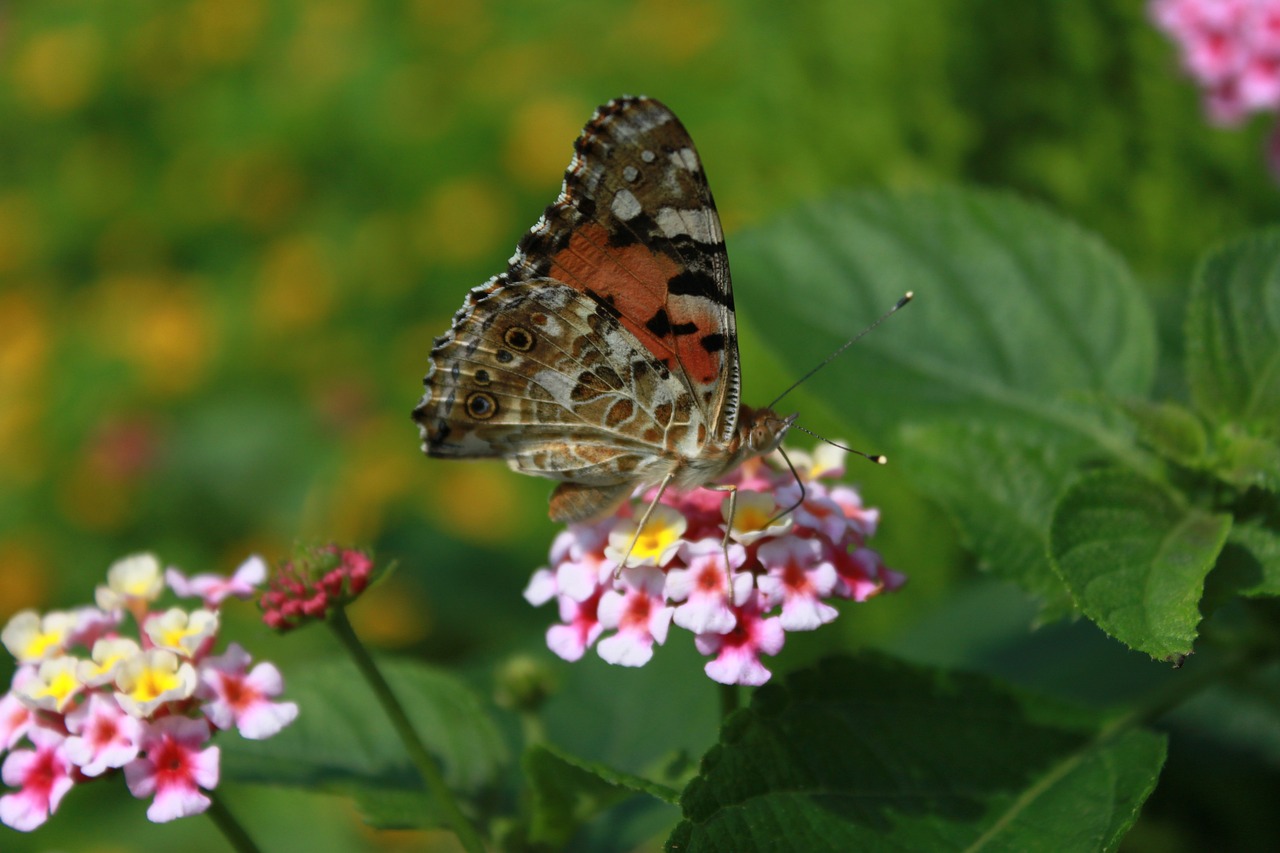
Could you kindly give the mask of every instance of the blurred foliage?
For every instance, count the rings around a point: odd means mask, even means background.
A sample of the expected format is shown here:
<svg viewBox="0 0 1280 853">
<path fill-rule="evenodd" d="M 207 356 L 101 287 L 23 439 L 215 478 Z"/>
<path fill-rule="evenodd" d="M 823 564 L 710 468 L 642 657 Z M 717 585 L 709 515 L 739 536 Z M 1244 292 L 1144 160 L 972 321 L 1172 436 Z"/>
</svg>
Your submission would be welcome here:
<svg viewBox="0 0 1280 853">
<path fill-rule="evenodd" d="M 760 0 L 650 0 L 526 3 L 429 0 L 47 0 L 0 5 L 0 574 L 0 614 L 83 602 L 111 559 L 145 547 L 190 571 L 231 570 L 249 550 L 281 558 L 297 537 L 371 542 L 405 567 L 352 616 L 374 641 L 477 667 L 501 654 L 538 644 L 548 615 L 528 609 L 517 593 L 551 538 L 543 510 L 549 486 L 489 465 L 423 461 L 409 417 L 430 346 L 469 288 L 502 268 L 516 240 L 553 197 L 575 136 L 595 105 L 624 92 L 652 94 L 674 107 L 699 142 L 729 235 L 806 200 L 849 186 L 929 187 L 961 181 L 1015 189 L 1099 233 L 1132 265 L 1158 306 L 1167 378 L 1190 263 L 1205 246 L 1274 215 L 1277 188 L 1265 178 L 1260 125 L 1236 133 L 1211 129 L 1139 2 L 916 0 L 782 4 Z M 850 643 L 896 643 L 939 604 L 964 566 L 938 512 L 886 470 L 861 475 L 869 502 L 886 508 L 881 548 L 917 585 L 832 634 Z M 767 355 L 768 321 L 741 304 L 748 401 L 766 398 L 789 378 Z M 872 444 L 883 437 L 850 424 L 832 427 Z M 856 349 L 830 370 L 859 371 Z M 133 849 L 166 849 L 142 834 Z M 873 318 L 848 317 L 851 332 Z M 307 657 L 291 645 L 276 657 Z"/>
</svg>

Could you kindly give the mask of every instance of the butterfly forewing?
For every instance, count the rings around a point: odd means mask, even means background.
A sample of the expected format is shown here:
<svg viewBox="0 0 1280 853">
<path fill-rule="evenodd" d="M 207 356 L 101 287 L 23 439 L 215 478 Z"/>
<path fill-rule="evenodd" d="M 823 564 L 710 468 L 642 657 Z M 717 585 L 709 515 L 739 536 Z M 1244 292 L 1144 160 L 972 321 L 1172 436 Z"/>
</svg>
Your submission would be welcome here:
<svg viewBox="0 0 1280 853">
<path fill-rule="evenodd" d="M 674 114 L 658 101 L 642 98 L 621 98 L 599 109 L 580 135 L 560 196 L 521 242 L 506 274 L 512 280 L 545 275 L 558 279 L 610 306 L 652 356 L 684 381 L 718 444 L 732 436 L 738 407 L 740 382 L 731 280 L 718 214 L 694 142 Z"/>
</svg>

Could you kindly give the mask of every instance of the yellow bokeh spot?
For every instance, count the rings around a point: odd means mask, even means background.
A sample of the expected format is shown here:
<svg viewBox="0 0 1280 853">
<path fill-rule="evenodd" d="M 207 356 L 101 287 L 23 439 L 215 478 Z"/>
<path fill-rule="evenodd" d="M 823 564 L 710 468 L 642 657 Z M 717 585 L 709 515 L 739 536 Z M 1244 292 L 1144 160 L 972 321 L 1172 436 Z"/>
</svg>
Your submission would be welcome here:
<svg viewBox="0 0 1280 853">
<path fill-rule="evenodd" d="M 42 236 L 39 215 L 33 200 L 25 194 L 12 193 L 0 196 L 0 275 L 12 274 L 21 269 L 39 254 Z"/>
<path fill-rule="evenodd" d="M 296 211 L 304 192 L 304 181 L 295 164 L 282 154 L 269 148 L 255 148 L 240 152 L 222 163 L 213 177 L 217 203 L 226 214 L 260 230 L 267 230 L 282 224 Z M 186 162 L 184 167 L 198 169 L 199 165 Z"/>
<path fill-rule="evenodd" d="M 27 389 L 45 380 L 47 362 L 51 346 L 48 310 L 41 300 L 22 290 L 0 291 L 0 388 L 7 403 L 13 399 L 9 394 Z"/>
<path fill-rule="evenodd" d="M 333 311 L 335 283 L 328 259 L 319 240 L 305 236 L 293 236 L 278 241 L 267 250 L 260 269 L 255 318 L 267 333 L 286 333 L 315 327 Z"/>
<path fill-rule="evenodd" d="M 350 75 L 361 57 L 361 41 L 352 38 L 352 33 L 358 29 L 365 14 L 367 4 L 362 0 L 309 0 L 298 7 L 302 11 L 296 31 L 283 52 L 299 96 L 322 94 Z"/>
<path fill-rule="evenodd" d="M 411 432 L 400 418 L 384 418 L 364 427 L 353 443 L 353 450 L 332 493 L 334 502 L 333 515 L 325 529 L 325 535 L 344 541 L 368 541 L 374 539 L 382 530 L 386 508 L 410 491 L 414 485 L 412 457 L 405 458 L 405 441 Z"/>
<path fill-rule="evenodd" d="M 420 469 L 414 476 L 420 487 L 429 491 L 432 510 L 442 529 L 461 539 L 481 543 L 508 540 L 523 532 L 526 519 L 511 483 L 512 474 L 496 464 L 468 463 L 434 464 L 431 471 L 424 472 Z"/>
<path fill-rule="evenodd" d="M 99 468 L 89 456 L 85 456 L 61 477 L 57 485 L 59 507 L 68 520 L 83 530 L 106 531 L 117 529 L 131 518 L 133 507 L 133 490 L 123 482 L 104 483 Z"/>
<path fill-rule="evenodd" d="M 431 633 L 433 626 L 428 606 L 415 586 L 394 575 L 384 582 L 370 588 L 361 598 L 361 607 L 351 609 L 350 615 L 354 626 L 362 639 L 378 647 L 404 647 L 420 642 Z"/>
<path fill-rule="evenodd" d="M 134 369 L 142 388 L 159 396 L 174 397 L 189 393 L 203 379 L 217 341 L 211 310 L 199 279 L 163 273 L 150 274 L 115 274 L 105 276 L 84 292 L 79 311 L 91 341 L 103 353 L 123 360 Z"/>
<path fill-rule="evenodd" d="M 183 31 L 180 40 L 189 55 L 199 58 L 212 65 L 232 65 L 240 62 L 249 56 L 258 41 L 266 15 L 262 0 L 195 0 L 186 7 Z"/>
<path fill-rule="evenodd" d="M 507 193 L 490 183 L 474 178 L 460 178 L 445 184 L 426 200 L 418 219 L 417 238 L 418 247 L 424 256 L 435 262 L 464 262 L 481 258 L 495 250 L 500 244 L 511 241 L 510 212 Z"/>
<path fill-rule="evenodd" d="M 691 61 L 722 36 L 725 28 L 726 11 L 717 0 L 639 0 L 631 6 L 630 14 L 621 19 L 621 26 L 614 31 L 612 42 L 624 46 L 630 55 L 649 55 L 654 60 L 678 63 Z"/>
<path fill-rule="evenodd" d="M 43 419 L 48 393 L 48 363 L 53 343 L 51 320 L 44 300 L 23 289 L 0 291 L 0 401 L 0 447 L 5 449 L 0 455 L 0 480 L 11 487 L 36 481 L 43 473 L 45 440 Z"/>
<path fill-rule="evenodd" d="M 408 10 L 416 31 L 454 53 L 473 51 L 483 44 L 492 41 L 492 33 L 495 20 L 484 2 L 458 2 L 454 0 L 411 0 Z"/>
<path fill-rule="evenodd" d="M 48 581 L 53 575 L 53 568 L 44 553 L 44 549 L 29 539 L 19 536 L 0 541 L 0 599 L 0 622 L 6 622 L 15 613 L 28 608 L 37 608 L 48 599 Z"/>
<path fill-rule="evenodd" d="M 518 182 L 531 189 L 544 189 L 557 185 L 571 157 L 570 141 L 577 135 L 590 108 L 576 99 L 564 97 L 545 97 L 527 101 L 512 113 L 504 155 L 507 172 Z"/>
<path fill-rule="evenodd" d="M 75 25 L 36 34 L 24 45 L 19 48 L 13 66 L 14 90 L 20 98 L 36 109 L 51 113 L 67 112 L 81 106 L 94 93 L 99 81 L 103 48 L 99 34 L 88 25 Z"/>
</svg>

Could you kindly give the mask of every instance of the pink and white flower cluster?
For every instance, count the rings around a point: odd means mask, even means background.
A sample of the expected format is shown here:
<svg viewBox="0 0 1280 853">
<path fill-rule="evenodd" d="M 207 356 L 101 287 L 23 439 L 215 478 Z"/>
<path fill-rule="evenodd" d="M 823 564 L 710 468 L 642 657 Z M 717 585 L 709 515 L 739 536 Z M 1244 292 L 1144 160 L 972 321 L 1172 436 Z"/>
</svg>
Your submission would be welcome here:
<svg viewBox="0 0 1280 853">
<path fill-rule="evenodd" d="M 1153 0 L 1149 6 L 1153 20 L 1179 47 L 1182 65 L 1205 92 L 1207 111 L 1212 121 L 1222 125 L 1237 125 L 1253 112 L 1275 111 L 1280 108 L 1280 0 Z"/>
<path fill-rule="evenodd" d="M 153 798 L 146 816 L 158 823 L 205 811 L 211 802 L 200 790 L 211 791 L 219 783 L 219 747 L 207 745 L 215 732 L 235 727 L 246 739 L 270 738 L 297 716 L 297 704 L 271 701 L 284 689 L 279 671 L 269 662 L 251 667 L 250 655 L 234 643 L 215 656 L 221 604 L 227 597 L 248 598 L 266 577 L 266 564 L 252 556 L 229 578 L 213 575 L 186 577 L 172 567 L 165 572 L 154 554 L 136 554 L 112 564 L 106 584 L 96 590 L 96 606 L 41 614 L 29 609 L 12 616 L 0 638 L 19 664 L 9 691 L 0 698 L 0 754 L 7 753 L 0 771 L 5 785 L 17 789 L 0 796 L 0 822 L 26 832 L 43 825 L 72 786 L 122 773 L 129 789 L 137 798 Z M 200 597 L 202 605 L 192 609 L 153 607 L 167 586 L 179 597 Z"/>
<path fill-rule="evenodd" d="M 667 489 L 641 531 L 637 519 L 656 495 L 656 488 L 645 491 L 640 507 L 625 504 L 614 517 L 592 525 L 571 525 L 557 536 L 551 548 L 550 566 L 537 569 L 524 593 L 534 606 L 556 599 L 562 623 L 549 628 L 546 641 L 553 652 L 567 660 L 578 660 L 593 643 L 604 660 L 623 666 L 642 666 L 652 658 L 654 644 L 664 644 L 671 624 L 692 632 L 699 652 L 714 658 L 704 667 L 708 676 L 721 683 L 759 685 L 771 678 L 759 656 L 779 653 L 787 631 L 812 631 L 839 615 L 829 602 L 836 599 L 862 600 L 905 583 L 904 576 L 885 567 L 878 553 L 864 546 L 877 528 L 879 511 L 864 507 L 854 488 L 823 482 L 843 475 L 844 452 L 823 444 L 813 456 L 790 451 L 803 485 L 803 501 L 790 512 L 781 513 L 801 500 L 802 486 L 788 469 L 752 459 L 721 482 L 738 488 L 731 520 L 728 491 L 709 488 L 683 492 Z M 627 566 L 615 584 L 614 570 L 625 557 Z"/>
</svg>

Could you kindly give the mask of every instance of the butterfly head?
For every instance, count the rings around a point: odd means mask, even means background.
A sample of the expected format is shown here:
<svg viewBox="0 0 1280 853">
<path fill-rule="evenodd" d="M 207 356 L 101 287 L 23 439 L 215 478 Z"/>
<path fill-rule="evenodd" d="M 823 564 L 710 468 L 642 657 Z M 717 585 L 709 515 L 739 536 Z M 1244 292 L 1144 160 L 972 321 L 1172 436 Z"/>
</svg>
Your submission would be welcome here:
<svg viewBox="0 0 1280 853">
<path fill-rule="evenodd" d="M 765 455 L 777 449 L 781 444 L 787 432 L 798 417 L 798 413 L 783 417 L 778 415 L 768 408 L 753 409 L 743 405 L 740 415 L 740 433 L 743 442 L 750 451 L 749 455 Z"/>
</svg>

